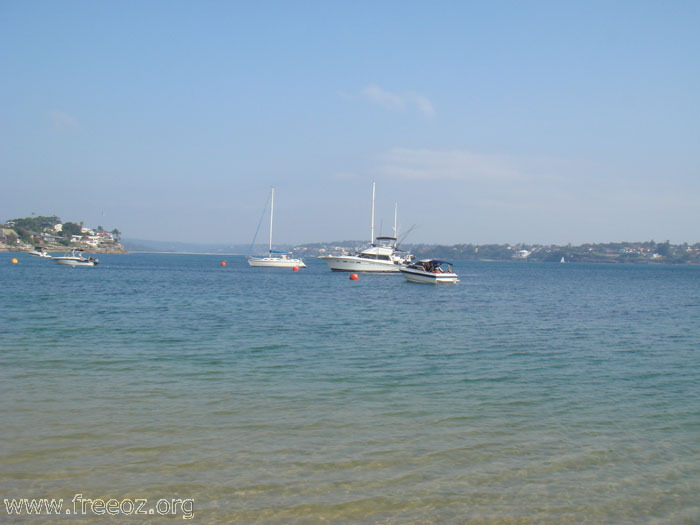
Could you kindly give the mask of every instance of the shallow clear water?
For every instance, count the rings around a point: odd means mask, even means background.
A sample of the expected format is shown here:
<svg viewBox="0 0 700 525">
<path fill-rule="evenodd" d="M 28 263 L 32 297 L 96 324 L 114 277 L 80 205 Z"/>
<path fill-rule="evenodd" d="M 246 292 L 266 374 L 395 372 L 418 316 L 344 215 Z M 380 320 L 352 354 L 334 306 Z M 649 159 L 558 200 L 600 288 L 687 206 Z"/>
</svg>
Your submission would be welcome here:
<svg viewBox="0 0 700 525">
<path fill-rule="evenodd" d="M 245 259 L 205 255 L 102 255 L 98 268 L 68 268 L 22 254 L 0 254 L 0 422 L 0 491 L 2 497 L 99 498 L 193 498 L 195 522 L 284 523 L 344 522 L 369 523 L 698 523 L 700 509 L 700 267 L 456 262 L 459 285 L 430 286 L 406 283 L 401 276 L 361 275 L 357 282 L 313 259 L 302 271 L 248 268 Z"/>
</svg>

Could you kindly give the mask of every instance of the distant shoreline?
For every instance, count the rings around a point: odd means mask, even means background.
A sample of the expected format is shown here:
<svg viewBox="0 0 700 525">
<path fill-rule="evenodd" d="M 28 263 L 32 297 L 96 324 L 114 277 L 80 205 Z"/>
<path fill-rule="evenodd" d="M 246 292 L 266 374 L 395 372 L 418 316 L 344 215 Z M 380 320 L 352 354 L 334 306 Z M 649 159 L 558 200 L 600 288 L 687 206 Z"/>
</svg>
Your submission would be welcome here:
<svg viewBox="0 0 700 525">
<path fill-rule="evenodd" d="M 590 244 L 575 246 L 512 244 L 492 244 L 486 245 L 464 244 L 447 245 L 407 244 L 400 247 L 413 254 L 416 259 L 435 258 L 446 260 L 497 262 L 523 262 L 582 263 L 670 265 L 700 266 L 700 243 L 675 245 L 665 242 L 646 241 Z M 207 255 L 225 257 L 245 256 L 266 251 L 267 247 L 242 245 L 175 243 L 159 241 L 127 241 L 97 247 L 84 244 L 72 246 L 49 244 L 44 246 L 49 253 L 65 253 L 77 248 L 87 253 L 104 254 L 164 254 Z M 328 243 L 312 243 L 294 246 L 278 246 L 300 257 L 313 258 L 342 251 L 353 252 L 367 245 L 366 241 L 339 241 Z M 28 253 L 36 248 L 25 244 L 16 246 L 0 243 L 0 252 Z"/>
</svg>

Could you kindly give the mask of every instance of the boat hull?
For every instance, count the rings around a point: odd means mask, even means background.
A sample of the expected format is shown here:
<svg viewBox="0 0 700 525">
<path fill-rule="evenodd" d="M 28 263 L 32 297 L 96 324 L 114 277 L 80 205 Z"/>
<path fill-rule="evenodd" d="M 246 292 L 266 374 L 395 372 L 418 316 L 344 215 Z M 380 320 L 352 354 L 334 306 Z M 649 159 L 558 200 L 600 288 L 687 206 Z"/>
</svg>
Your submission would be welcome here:
<svg viewBox="0 0 700 525">
<path fill-rule="evenodd" d="M 69 258 L 52 258 L 56 263 L 60 265 L 64 265 L 72 267 L 94 267 L 96 262 L 92 261 L 82 261 Z"/>
<path fill-rule="evenodd" d="M 324 260 L 332 271 L 355 272 L 393 273 L 399 273 L 400 266 L 390 261 L 372 260 L 354 256 L 323 256 L 319 258 Z"/>
<path fill-rule="evenodd" d="M 306 266 L 302 259 L 266 257 L 250 257 L 248 260 L 248 264 L 252 267 L 264 267 L 287 268 L 295 268 L 293 267 L 303 268 L 307 267 Z"/>
<path fill-rule="evenodd" d="M 428 284 L 454 284 L 459 281 L 456 273 L 438 273 L 430 272 L 409 268 L 401 268 L 400 271 L 409 282 Z"/>
</svg>

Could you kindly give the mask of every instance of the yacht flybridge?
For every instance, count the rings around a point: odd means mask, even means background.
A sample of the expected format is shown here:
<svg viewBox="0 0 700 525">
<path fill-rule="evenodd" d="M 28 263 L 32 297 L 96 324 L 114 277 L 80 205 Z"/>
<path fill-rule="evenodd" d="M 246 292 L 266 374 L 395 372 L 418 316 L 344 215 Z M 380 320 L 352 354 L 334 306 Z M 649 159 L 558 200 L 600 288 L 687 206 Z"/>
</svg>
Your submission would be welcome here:
<svg viewBox="0 0 700 525">
<path fill-rule="evenodd" d="M 336 271 L 359 272 L 399 273 L 401 266 L 410 263 L 413 257 L 410 253 L 397 249 L 397 208 L 395 204 L 394 225 L 394 236 L 384 236 L 374 237 L 374 215 L 375 193 L 375 182 L 372 186 L 372 202 L 370 244 L 367 248 L 353 254 L 328 255 L 319 257 L 326 262 L 331 270 Z"/>
</svg>

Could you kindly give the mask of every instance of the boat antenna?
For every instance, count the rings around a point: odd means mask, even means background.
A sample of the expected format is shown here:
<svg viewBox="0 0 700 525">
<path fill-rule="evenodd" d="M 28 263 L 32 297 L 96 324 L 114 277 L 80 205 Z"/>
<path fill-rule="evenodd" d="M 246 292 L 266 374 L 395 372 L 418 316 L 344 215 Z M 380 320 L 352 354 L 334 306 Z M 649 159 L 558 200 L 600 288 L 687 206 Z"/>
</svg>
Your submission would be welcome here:
<svg viewBox="0 0 700 525">
<path fill-rule="evenodd" d="M 376 184 L 373 180 L 372 187 L 372 198 L 371 221 L 371 229 L 370 244 L 374 245 L 374 233 L 375 211 L 375 186 Z"/>
</svg>

